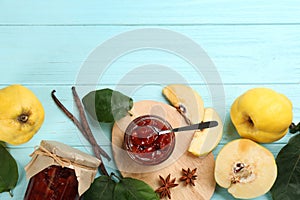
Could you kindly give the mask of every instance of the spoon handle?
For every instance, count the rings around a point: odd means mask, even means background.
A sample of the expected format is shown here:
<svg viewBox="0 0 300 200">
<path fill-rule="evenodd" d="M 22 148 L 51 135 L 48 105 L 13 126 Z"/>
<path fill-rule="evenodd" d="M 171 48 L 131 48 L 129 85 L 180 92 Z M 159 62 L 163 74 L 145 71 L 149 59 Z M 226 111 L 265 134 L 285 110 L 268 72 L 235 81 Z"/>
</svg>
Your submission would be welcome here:
<svg viewBox="0 0 300 200">
<path fill-rule="evenodd" d="M 187 126 L 176 128 L 175 128 L 171 130 L 160 131 L 158 135 L 165 134 L 172 132 L 176 132 L 192 130 L 198 130 L 198 129 L 200 130 L 208 128 L 210 128 L 214 127 L 218 125 L 218 122 L 216 121 L 209 121 L 205 122 L 200 122 L 200 123 Z"/>
</svg>

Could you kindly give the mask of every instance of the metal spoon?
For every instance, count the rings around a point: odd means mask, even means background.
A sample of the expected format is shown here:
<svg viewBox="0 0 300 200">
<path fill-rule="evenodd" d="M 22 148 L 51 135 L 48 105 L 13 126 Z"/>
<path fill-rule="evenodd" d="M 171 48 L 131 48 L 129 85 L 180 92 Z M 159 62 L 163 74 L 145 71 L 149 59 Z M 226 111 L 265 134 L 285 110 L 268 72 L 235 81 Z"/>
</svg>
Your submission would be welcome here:
<svg viewBox="0 0 300 200">
<path fill-rule="evenodd" d="M 218 122 L 216 121 L 206 121 L 208 122 L 203 122 L 196 124 L 185 126 L 184 127 L 180 127 L 168 130 L 164 130 L 162 131 L 157 128 L 157 127 L 151 126 L 149 127 L 153 129 L 158 135 L 167 134 L 173 132 L 178 132 L 192 130 L 202 130 L 207 128 L 211 128 L 217 126 L 218 124 Z"/>
</svg>

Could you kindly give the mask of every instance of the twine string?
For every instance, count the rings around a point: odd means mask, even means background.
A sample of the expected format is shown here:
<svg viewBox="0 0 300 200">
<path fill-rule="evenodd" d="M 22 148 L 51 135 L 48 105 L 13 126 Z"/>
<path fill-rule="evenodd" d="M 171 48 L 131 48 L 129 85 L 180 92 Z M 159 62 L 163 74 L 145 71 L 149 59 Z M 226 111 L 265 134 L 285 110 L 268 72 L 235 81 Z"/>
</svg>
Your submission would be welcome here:
<svg viewBox="0 0 300 200">
<path fill-rule="evenodd" d="M 33 152 L 30 156 L 38 155 L 51 157 L 56 163 L 62 167 L 62 168 L 67 167 L 71 165 L 77 167 L 83 168 L 89 170 L 97 170 L 97 167 L 90 167 L 82 164 L 76 163 L 72 161 L 69 159 L 61 157 L 49 151 L 45 148 L 41 146 Z"/>
</svg>

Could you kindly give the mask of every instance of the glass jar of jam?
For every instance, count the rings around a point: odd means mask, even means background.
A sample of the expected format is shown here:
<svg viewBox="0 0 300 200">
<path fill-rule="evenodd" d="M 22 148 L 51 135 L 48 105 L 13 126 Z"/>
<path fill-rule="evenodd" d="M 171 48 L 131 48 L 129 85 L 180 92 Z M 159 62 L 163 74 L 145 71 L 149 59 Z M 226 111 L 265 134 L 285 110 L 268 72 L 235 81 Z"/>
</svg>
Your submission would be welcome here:
<svg viewBox="0 0 300 200">
<path fill-rule="evenodd" d="M 152 115 L 145 115 L 137 118 L 132 121 L 128 126 L 125 132 L 124 139 L 124 147 L 128 154 L 130 158 L 136 162 L 143 165 L 155 165 L 161 163 L 169 158 L 173 151 L 175 146 L 175 136 L 174 132 L 166 134 L 159 135 L 155 130 L 159 131 L 164 130 L 171 130 L 172 128 L 170 124 L 165 120 L 158 116 Z"/>
<path fill-rule="evenodd" d="M 78 182 L 74 170 L 69 168 L 58 166 L 52 165 L 43 170 L 31 178 L 28 185 L 27 190 L 25 194 L 24 200 L 79 200 L 78 189 Z"/>
<path fill-rule="evenodd" d="M 29 181 L 25 195 L 23 200 L 78 200 L 83 193 L 88 189 L 93 181 L 100 163 L 100 160 L 79 150 L 59 142 L 53 141 L 43 140 L 31 155 L 32 159 L 25 167 L 26 175 Z"/>
</svg>

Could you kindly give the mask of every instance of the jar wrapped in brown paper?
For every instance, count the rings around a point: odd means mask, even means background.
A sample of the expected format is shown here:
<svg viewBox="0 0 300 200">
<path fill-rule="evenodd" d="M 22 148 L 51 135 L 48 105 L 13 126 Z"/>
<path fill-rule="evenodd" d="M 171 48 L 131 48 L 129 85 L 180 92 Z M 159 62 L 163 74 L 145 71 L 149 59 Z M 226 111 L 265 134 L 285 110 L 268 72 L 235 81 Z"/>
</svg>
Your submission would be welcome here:
<svg viewBox="0 0 300 200">
<path fill-rule="evenodd" d="M 31 155 L 32 159 L 25 168 L 27 178 L 30 179 L 25 195 L 24 200 L 34 200 L 41 199 L 45 200 L 49 199 L 54 200 L 77 200 L 90 186 L 94 179 L 100 164 L 100 160 L 79 150 L 59 142 L 53 141 L 48 141 L 42 140 L 40 145 Z"/>
</svg>

